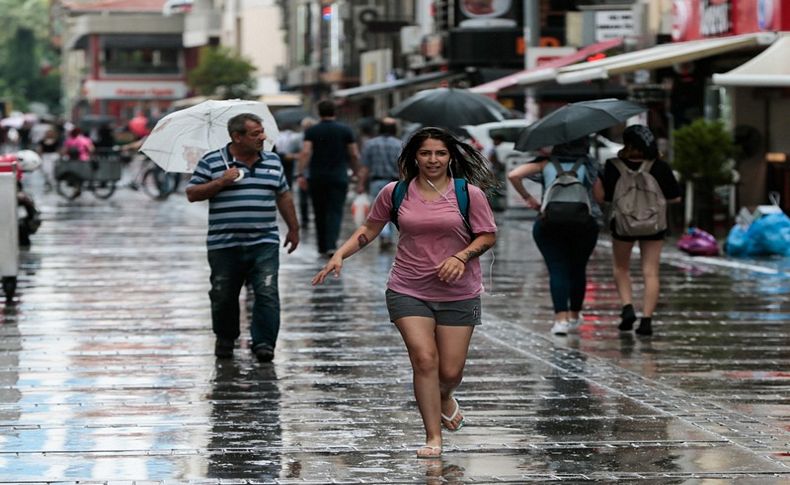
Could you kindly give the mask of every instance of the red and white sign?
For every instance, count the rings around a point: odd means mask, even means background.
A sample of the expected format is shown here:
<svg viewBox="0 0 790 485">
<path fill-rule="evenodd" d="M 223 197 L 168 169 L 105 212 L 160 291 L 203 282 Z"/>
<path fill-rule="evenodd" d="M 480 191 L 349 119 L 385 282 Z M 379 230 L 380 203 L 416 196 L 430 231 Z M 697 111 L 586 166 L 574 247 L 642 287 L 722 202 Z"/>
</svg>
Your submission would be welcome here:
<svg viewBox="0 0 790 485">
<path fill-rule="evenodd" d="M 90 100 L 105 99 L 180 99 L 186 97 L 188 90 L 187 85 L 181 81 L 131 81 L 87 80 L 83 85 L 83 95 Z"/>
<path fill-rule="evenodd" d="M 673 0 L 673 21 L 672 36 L 674 41 L 685 41 L 713 37 L 751 33 L 766 31 L 786 30 L 790 29 L 790 2 L 779 0 Z"/>
</svg>

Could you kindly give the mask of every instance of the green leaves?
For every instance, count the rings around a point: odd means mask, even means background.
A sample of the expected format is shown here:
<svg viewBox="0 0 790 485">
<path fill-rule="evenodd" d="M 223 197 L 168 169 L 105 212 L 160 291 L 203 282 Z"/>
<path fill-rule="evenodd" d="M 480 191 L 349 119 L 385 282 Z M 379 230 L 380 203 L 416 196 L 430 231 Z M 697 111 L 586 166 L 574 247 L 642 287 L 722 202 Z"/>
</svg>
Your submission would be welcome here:
<svg viewBox="0 0 790 485">
<path fill-rule="evenodd" d="M 220 95 L 226 98 L 249 98 L 252 94 L 256 81 L 253 75 L 255 68 L 248 60 L 232 52 L 228 49 L 219 47 L 207 47 L 202 50 L 199 64 L 188 76 L 188 81 L 191 87 L 195 89 L 200 95 Z"/>
<path fill-rule="evenodd" d="M 722 122 L 714 122 L 703 119 L 698 119 L 691 123 L 674 131 L 673 156 L 672 165 L 685 179 L 712 186 L 728 183 L 731 179 L 732 158 L 735 154 L 735 148 L 732 135 L 725 128 Z"/>
</svg>

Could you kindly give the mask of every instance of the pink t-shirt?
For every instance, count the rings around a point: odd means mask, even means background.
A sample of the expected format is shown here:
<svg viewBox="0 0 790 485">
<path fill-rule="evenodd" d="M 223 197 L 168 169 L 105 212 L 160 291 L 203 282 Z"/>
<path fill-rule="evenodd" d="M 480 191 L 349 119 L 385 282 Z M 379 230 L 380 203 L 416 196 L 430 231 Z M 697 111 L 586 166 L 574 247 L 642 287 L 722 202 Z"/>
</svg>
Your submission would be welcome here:
<svg viewBox="0 0 790 485">
<path fill-rule="evenodd" d="M 71 149 L 76 149 L 79 155 L 79 160 L 84 161 L 90 160 L 90 153 L 93 148 L 93 142 L 86 136 L 81 134 L 75 137 L 69 137 L 64 143 L 64 147 L 67 153 Z"/>
<path fill-rule="evenodd" d="M 439 302 L 469 299 L 483 293 L 482 275 L 479 259 L 475 258 L 467 264 L 465 273 L 460 280 L 447 284 L 439 279 L 436 267 L 441 261 L 466 248 L 471 241 L 458 206 L 452 179 L 444 196 L 432 201 L 425 201 L 413 181 L 409 185 L 407 194 L 399 207 L 398 218 L 400 233 L 395 260 L 390 273 L 388 289 L 426 301 Z M 496 232 L 494 216 L 484 193 L 477 187 L 469 185 L 469 219 L 474 234 Z M 392 192 L 395 186 L 393 181 L 382 189 L 374 202 L 368 218 L 371 222 L 389 222 L 392 205 Z"/>
</svg>

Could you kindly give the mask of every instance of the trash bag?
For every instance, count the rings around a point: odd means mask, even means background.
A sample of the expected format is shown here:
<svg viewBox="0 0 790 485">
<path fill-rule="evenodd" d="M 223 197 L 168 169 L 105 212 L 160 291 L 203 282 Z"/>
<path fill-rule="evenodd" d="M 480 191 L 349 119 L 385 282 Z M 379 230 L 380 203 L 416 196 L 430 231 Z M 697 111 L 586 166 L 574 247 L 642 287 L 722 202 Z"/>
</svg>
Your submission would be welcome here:
<svg viewBox="0 0 790 485">
<path fill-rule="evenodd" d="M 747 238 L 747 227 L 745 227 L 740 224 L 736 224 L 732 228 L 729 233 L 726 240 L 725 247 L 726 254 L 730 256 L 746 256 L 749 250 L 749 242 Z"/>
<path fill-rule="evenodd" d="M 677 243 L 677 247 L 681 250 L 691 255 L 710 256 L 715 256 L 719 255 L 719 249 L 718 244 L 714 236 L 703 230 L 694 227 L 690 227 L 687 232 L 683 234 Z"/>
<path fill-rule="evenodd" d="M 368 195 L 364 193 L 361 193 L 356 196 L 351 205 L 351 210 L 353 218 L 354 224 L 358 226 L 363 224 L 366 220 L 370 209 L 370 199 Z"/>
<path fill-rule="evenodd" d="M 747 236 L 752 242 L 752 246 L 750 249 L 750 255 L 786 255 L 790 254 L 790 218 L 783 213 L 774 213 L 765 215 L 755 220 L 750 226 L 747 232 Z"/>
</svg>

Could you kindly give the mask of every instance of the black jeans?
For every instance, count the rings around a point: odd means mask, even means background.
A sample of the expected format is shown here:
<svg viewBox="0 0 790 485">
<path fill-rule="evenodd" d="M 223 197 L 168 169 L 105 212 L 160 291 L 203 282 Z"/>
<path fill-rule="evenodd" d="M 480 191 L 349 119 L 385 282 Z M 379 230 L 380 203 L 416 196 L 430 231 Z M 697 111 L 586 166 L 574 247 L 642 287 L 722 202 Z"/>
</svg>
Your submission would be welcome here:
<svg viewBox="0 0 790 485">
<path fill-rule="evenodd" d="M 541 219 L 537 219 L 533 227 L 533 237 L 546 263 L 549 273 L 551 296 L 555 313 L 567 311 L 579 312 L 582 308 L 586 287 L 586 266 L 597 242 L 599 229 L 596 223 L 592 221 L 583 227 L 575 228 L 571 231 L 547 228 Z"/>
<path fill-rule="evenodd" d="M 218 338 L 234 340 L 240 336 L 239 309 L 239 295 L 242 287 L 248 280 L 252 285 L 255 294 L 250 325 L 253 346 L 262 343 L 275 347 L 280 325 L 280 306 L 278 290 L 279 244 L 260 244 L 252 247 L 236 247 L 212 250 L 208 250 L 208 259 L 211 270 L 211 288 L 209 292 L 212 312 L 212 328 Z"/>
<path fill-rule="evenodd" d="M 348 182 L 333 181 L 329 182 L 310 179 L 309 184 L 310 196 L 313 207 L 318 250 L 321 254 L 336 249 L 342 221 L 348 189 Z"/>
</svg>

